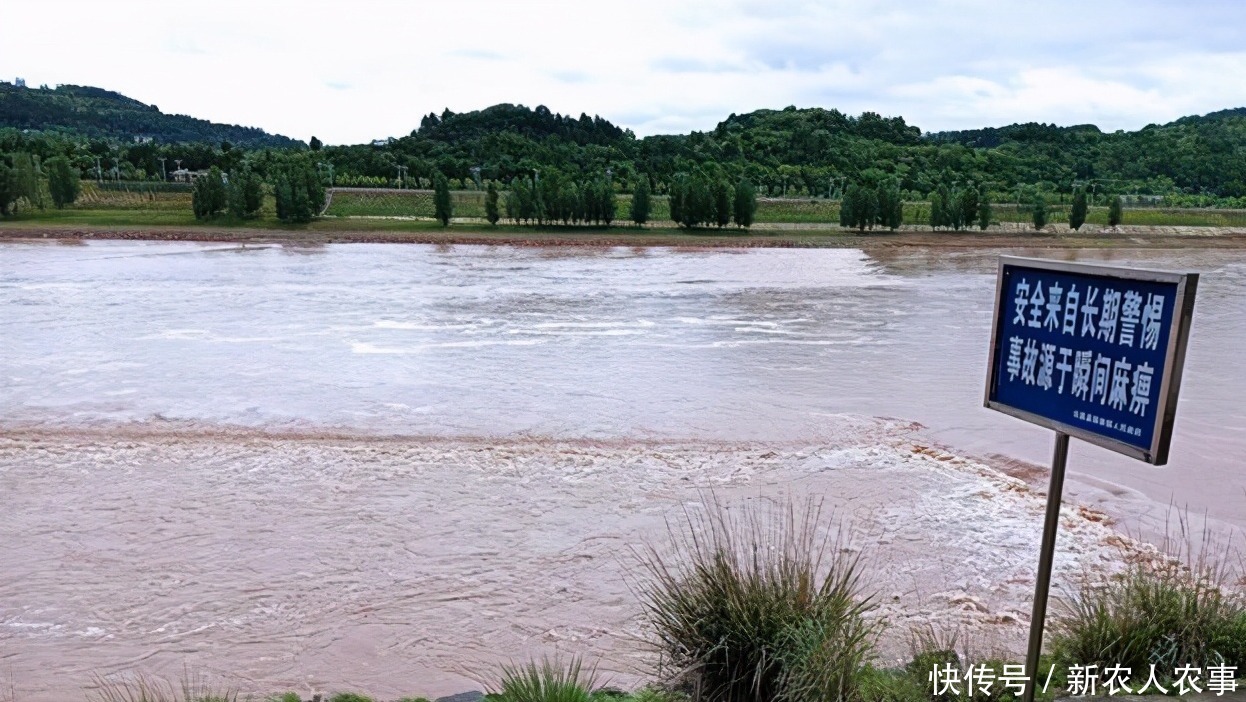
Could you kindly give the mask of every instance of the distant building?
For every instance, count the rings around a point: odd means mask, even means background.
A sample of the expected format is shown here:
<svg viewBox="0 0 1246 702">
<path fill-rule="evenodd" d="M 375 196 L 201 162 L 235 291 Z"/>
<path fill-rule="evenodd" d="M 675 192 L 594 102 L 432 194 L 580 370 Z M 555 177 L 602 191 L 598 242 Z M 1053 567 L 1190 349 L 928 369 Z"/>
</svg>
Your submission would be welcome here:
<svg viewBox="0 0 1246 702">
<path fill-rule="evenodd" d="M 139 144 L 148 144 L 153 142 L 154 137 L 147 135 L 135 135 L 132 137 L 134 143 Z"/>
<path fill-rule="evenodd" d="M 375 139 L 371 142 L 371 146 L 380 147 L 388 145 L 394 141 L 394 137 L 388 137 L 383 139 Z"/>
<path fill-rule="evenodd" d="M 209 171 L 205 170 L 192 171 L 188 169 L 178 169 L 169 173 L 169 179 L 173 182 L 193 183 L 200 178 L 208 175 Z M 228 185 L 228 173 L 222 173 L 222 181 Z"/>
<path fill-rule="evenodd" d="M 26 82 L 24 78 L 19 77 L 15 79 L 15 86 L 21 88 L 26 88 Z"/>
</svg>

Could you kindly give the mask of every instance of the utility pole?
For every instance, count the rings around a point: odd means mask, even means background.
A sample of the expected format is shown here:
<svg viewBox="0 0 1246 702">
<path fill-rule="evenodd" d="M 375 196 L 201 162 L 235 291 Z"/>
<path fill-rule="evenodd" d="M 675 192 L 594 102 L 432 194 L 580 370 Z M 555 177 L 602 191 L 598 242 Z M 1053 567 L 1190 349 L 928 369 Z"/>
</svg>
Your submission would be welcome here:
<svg viewBox="0 0 1246 702">
<path fill-rule="evenodd" d="M 162 176 L 162 181 L 167 181 L 167 176 L 166 167 L 165 163 L 168 157 L 161 157 L 157 160 L 159 160 L 161 164 Z"/>
<path fill-rule="evenodd" d="M 97 182 L 102 184 L 102 173 L 101 160 L 99 156 L 95 157 L 96 164 Z"/>
</svg>

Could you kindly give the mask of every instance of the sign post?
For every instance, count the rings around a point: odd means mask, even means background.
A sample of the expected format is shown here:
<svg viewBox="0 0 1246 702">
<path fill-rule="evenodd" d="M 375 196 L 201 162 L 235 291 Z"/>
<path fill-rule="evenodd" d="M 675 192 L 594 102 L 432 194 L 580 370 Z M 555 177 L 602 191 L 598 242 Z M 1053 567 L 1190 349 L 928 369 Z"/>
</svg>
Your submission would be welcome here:
<svg viewBox="0 0 1246 702">
<path fill-rule="evenodd" d="M 1027 680 L 1022 702 L 1033 702 L 1051 577 L 1069 439 L 1075 437 L 1155 465 L 1166 464 L 1199 275 L 1002 256 L 999 261 L 995 310 L 984 406 L 1054 430 L 1056 434 L 1025 668 Z"/>
</svg>

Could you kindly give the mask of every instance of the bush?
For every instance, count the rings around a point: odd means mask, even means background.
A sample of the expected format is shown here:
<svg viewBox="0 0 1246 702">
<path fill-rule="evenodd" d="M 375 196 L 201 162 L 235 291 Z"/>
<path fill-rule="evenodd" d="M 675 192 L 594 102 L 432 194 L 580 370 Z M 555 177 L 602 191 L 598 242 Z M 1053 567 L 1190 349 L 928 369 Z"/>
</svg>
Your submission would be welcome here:
<svg viewBox="0 0 1246 702">
<path fill-rule="evenodd" d="M 1053 626 L 1053 651 L 1058 662 L 1067 665 L 1118 665 L 1148 672 L 1151 664 L 1171 675 L 1176 666 L 1189 665 L 1200 667 L 1227 665 L 1246 670 L 1246 599 L 1223 588 L 1217 570 L 1200 566 L 1194 568 L 1135 564 L 1121 575 L 1105 583 L 1083 585 L 1065 604 L 1066 610 Z"/>
<path fill-rule="evenodd" d="M 590 702 L 597 687 L 597 678 L 595 669 L 584 670 L 580 658 L 573 658 L 566 666 L 558 660 L 543 659 L 539 665 L 533 661 L 521 666 L 504 664 L 496 690 L 491 696 L 503 702 Z"/>
<path fill-rule="evenodd" d="M 200 176 L 194 183 L 192 193 L 192 208 L 194 215 L 197 219 L 204 219 L 213 217 L 225 210 L 227 203 L 227 193 L 222 174 L 218 168 L 213 166 L 206 175 Z"/>
<path fill-rule="evenodd" d="M 1039 231 L 1043 230 L 1048 221 L 1049 209 L 1045 199 L 1040 194 L 1034 201 L 1032 212 L 1032 220 L 1035 230 Z"/>
<path fill-rule="evenodd" d="M 231 688 L 215 686 L 203 676 L 185 671 L 180 681 L 176 684 L 168 680 L 141 674 L 132 676 L 95 676 L 92 690 L 87 691 L 88 702 L 238 702 L 239 694 Z"/>
<path fill-rule="evenodd" d="M 668 558 L 652 545 L 637 553 L 645 580 L 635 588 L 661 660 L 656 675 L 667 684 L 692 690 L 695 696 L 723 702 L 770 702 L 774 700 L 850 700 L 859 698 L 859 673 L 872 654 L 879 627 L 864 617 L 875 605 L 860 593 L 858 561 L 829 536 L 816 505 L 783 510 L 746 508 L 736 517 L 715 502 L 706 502 L 706 511 L 695 516 L 686 513 L 683 532 L 668 529 L 677 555 Z"/>
</svg>

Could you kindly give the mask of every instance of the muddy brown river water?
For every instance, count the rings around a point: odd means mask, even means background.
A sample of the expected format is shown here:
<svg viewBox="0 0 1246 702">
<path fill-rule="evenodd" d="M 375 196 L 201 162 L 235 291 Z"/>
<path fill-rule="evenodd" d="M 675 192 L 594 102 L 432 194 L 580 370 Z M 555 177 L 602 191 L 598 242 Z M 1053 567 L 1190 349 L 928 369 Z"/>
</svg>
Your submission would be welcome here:
<svg viewBox="0 0 1246 702">
<path fill-rule="evenodd" d="M 629 580 L 631 546 L 663 540 L 666 520 L 698 507 L 706 489 L 734 504 L 819 496 L 852 531 L 894 632 L 883 655 L 899 655 L 906 625 L 967 626 L 987 645 L 1014 652 L 1023 646 L 1051 433 L 980 408 L 996 253 L 929 250 L 544 250 L 459 246 L 243 247 L 166 242 L 10 243 L 0 245 L 0 662 L 24 700 L 59 699 L 101 674 L 140 669 L 177 675 L 185 665 L 218 673 L 250 691 L 359 689 L 383 696 L 448 693 L 479 686 L 497 661 L 555 652 L 586 654 L 625 685 L 643 678 L 648 660 Z M 1246 326 L 1246 254 L 1228 251 L 1057 251 L 1060 257 L 1201 272 L 1202 277 L 1170 465 L 1156 469 L 1075 441 L 1057 571 L 1060 582 L 1117 567 L 1124 557 L 1158 538 L 1176 509 L 1220 539 L 1241 538 L 1246 525 L 1246 377 L 1240 361 Z"/>
</svg>

